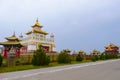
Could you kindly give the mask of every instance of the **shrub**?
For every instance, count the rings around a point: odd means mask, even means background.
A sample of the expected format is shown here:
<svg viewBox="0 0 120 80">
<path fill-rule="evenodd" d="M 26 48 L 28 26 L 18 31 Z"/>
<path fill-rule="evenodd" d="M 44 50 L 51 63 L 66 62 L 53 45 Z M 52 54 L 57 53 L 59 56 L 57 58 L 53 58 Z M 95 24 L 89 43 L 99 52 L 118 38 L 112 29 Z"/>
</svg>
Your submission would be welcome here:
<svg viewBox="0 0 120 80">
<path fill-rule="evenodd" d="M 81 55 L 79 53 L 76 58 L 76 61 L 82 61 L 83 59 Z"/>
<path fill-rule="evenodd" d="M 59 55 L 58 56 L 58 63 L 71 63 L 71 58 L 70 58 L 68 53 L 65 51 L 61 51 Z"/>
<path fill-rule="evenodd" d="M 50 59 L 46 54 L 43 49 L 41 45 L 39 45 L 39 49 L 35 51 L 32 59 L 32 64 L 36 66 L 47 65 L 50 63 Z"/>
<path fill-rule="evenodd" d="M 96 54 L 96 56 L 92 56 L 91 60 L 94 62 L 100 59 L 99 58 Z"/>
<path fill-rule="evenodd" d="M 92 56 L 91 60 L 94 62 L 96 61 L 95 56 Z"/>
<path fill-rule="evenodd" d="M 117 54 L 113 54 L 104 52 L 100 55 L 100 59 L 102 60 L 109 59 L 114 59 L 118 58 L 118 55 Z"/>
<path fill-rule="evenodd" d="M 2 66 L 3 58 L 0 53 L 0 66 Z"/>
<path fill-rule="evenodd" d="M 96 61 L 99 60 L 99 56 L 95 56 Z"/>
<path fill-rule="evenodd" d="M 117 54 L 109 54 L 109 59 L 114 59 L 118 58 Z"/>
<path fill-rule="evenodd" d="M 20 65 L 20 60 L 16 60 L 16 65 Z"/>
<path fill-rule="evenodd" d="M 50 56 L 46 56 L 46 62 L 45 60 L 47 66 L 48 64 L 49 66 L 50 60 Z"/>
<path fill-rule="evenodd" d="M 105 60 L 106 58 L 106 56 L 103 52 L 100 56 L 101 61 L 102 60 Z"/>
</svg>

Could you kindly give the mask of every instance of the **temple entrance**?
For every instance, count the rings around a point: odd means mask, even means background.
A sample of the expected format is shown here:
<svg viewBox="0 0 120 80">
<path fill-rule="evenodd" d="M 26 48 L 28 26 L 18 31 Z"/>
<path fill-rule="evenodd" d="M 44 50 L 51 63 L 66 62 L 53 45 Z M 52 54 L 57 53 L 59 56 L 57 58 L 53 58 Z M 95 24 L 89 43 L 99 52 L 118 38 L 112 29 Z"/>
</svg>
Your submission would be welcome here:
<svg viewBox="0 0 120 80">
<path fill-rule="evenodd" d="M 45 52 L 48 53 L 49 51 L 49 47 L 47 46 L 42 46 Z"/>
</svg>

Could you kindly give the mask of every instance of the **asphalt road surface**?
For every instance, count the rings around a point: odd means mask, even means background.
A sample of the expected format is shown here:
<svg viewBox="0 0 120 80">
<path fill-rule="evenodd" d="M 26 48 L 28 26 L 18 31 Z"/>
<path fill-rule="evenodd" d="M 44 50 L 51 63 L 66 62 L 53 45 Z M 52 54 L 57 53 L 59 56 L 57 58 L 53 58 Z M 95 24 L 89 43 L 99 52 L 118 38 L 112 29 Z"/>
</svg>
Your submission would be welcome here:
<svg viewBox="0 0 120 80">
<path fill-rule="evenodd" d="M 120 80 L 120 59 L 116 60 L 111 60 L 107 61 L 95 62 L 79 64 L 63 66 L 47 68 L 37 69 L 22 71 L 6 73 L 1 73 L 0 76 L 0 80 Z"/>
</svg>

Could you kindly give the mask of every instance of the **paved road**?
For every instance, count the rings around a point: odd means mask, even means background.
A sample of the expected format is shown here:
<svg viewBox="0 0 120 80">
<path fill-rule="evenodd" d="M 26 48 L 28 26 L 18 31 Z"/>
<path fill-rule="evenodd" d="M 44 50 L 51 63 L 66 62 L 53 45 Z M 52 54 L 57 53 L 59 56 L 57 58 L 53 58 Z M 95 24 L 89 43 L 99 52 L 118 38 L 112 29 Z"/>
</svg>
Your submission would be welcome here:
<svg viewBox="0 0 120 80">
<path fill-rule="evenodd" d="M 13 72 L 0 74 L 0 80 L 120 80 L 120 59 L 116 60 L 112 60 L 99 62 L 95 62 L 89 63 L 79 64 L 63 66 L 47 68 L 42 69 L 38 69 L 23 71 Z"/>
</svg>

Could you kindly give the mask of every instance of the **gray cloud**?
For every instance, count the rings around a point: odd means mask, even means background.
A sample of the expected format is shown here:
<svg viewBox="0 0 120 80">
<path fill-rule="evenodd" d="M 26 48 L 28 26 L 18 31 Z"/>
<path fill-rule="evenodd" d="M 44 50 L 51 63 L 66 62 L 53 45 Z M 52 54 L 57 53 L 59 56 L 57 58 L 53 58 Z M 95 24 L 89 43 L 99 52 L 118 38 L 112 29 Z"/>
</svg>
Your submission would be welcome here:
<svg viewBox="0 0 120 80">
<path fill-rule="evenodd" d="M 43 29 L 49 32 L 54 33 L 55 33 L 55 37 L 57 44 L 57 50 L 60 50 L 65 48 L 69 48 L 73 50 L 78 50 L 82 49 L 87 51 L 90 52 L 90 50 L 94 49 L 94 48 L 102 51 L 104 50 L 104 46 L 111 42 L 116 43 L 114 44 L 120 45 L 120 40 L 118 36 L 119 36 L 120 32 L 119 33 L 120 19 L 120 15 L 119 17 L 120 11 L 119 9 L 120 5 L 119 6 L 120 1 L 118 0 L 69 0 L 22 0 L 24 1 L 18 0 L 1 0 L 0 3 L 0 22 L 1 30 L 0 34 L 1 34 L 0 40 L 3 41 L 3 38 L 12 34 L 14 30 L 18 34 L 22 32 L 24 33 L 25 32 L 31 28 L 30 26 L 34 24 L 36 18 L 38 17 L 40 22 L 44 27 Z"/>
</svg>

